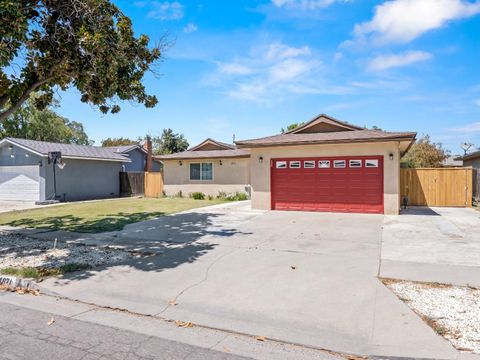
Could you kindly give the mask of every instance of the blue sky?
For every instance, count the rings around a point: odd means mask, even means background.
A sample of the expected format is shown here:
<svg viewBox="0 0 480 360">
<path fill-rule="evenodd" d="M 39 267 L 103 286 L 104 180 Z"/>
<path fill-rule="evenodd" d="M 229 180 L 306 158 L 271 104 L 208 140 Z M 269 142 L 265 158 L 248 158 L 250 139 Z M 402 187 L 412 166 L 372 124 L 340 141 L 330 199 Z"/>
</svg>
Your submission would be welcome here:
<svg viewBox="0 0 480 360">
<path fill-rule="evenodd" d="M 468 141 L 480 147 L 480 2 L 456 0 L 393 0 L 389 1 L 341 0 L 188 1 L 114 0 L 124 13 L 132 18 L 136 33 L 147 33 L 155 43 L 166 31 L 175 44 L 165 52 L 165 61 L 159 66 L 160 78 L 149 74 L 145 80 L 148 90 L 159 98 L 159 104 L 153 109 L 146 109 L 139 105 L 124 103 L 119 114 L 106 116 L 80 101 L 74 89 L 62 94 L 60 113 L 84 124 L 89 135 L 97 144 L 105 137 L 139 137 L 146 133 L 157 134 L 167 127 L 184 134 L 193 146 L 208 136 L 223 141 L 251 138 L 274 134 L 290 123 L 306 121 L 322 112 L 358 125 L 377 126 L 390 131 L 417 131 L 420 135 L 427 133 L 454 153 L 461 152 L 460 143 Z"/>
</svg>

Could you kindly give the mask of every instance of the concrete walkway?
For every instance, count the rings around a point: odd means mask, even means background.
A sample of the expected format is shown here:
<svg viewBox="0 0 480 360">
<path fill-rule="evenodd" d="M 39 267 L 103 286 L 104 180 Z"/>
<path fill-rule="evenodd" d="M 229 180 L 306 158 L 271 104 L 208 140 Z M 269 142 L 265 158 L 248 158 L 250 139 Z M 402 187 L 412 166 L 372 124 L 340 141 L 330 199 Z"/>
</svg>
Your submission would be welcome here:
<svg viewBox="0 0 480 360">
<path fill-rule="evenodd" d="M 471 208 L 422 208 L 410 208 L 403 212 L 401 216 L 386 216 L 383 234 L 381 272 L 381 276 L 399 279 L 430 282 L 446 283 L 464 286 L 467 285 L 480 287 L 480 212 Z"/>
<path fill-rule="evenodd" d="M 448 342 L 438 335 L 378 280 L 384 216 L 377 215 L 333 214 L 294 212 L 271 212 L 251 211 L 248 203 L 201 209 L 128 226 L 123 232 L 84 238 L 86 242 L 120 246 L 139 251 L 145 254 L 123 264 L 95 270 L 76 273 L 62 279 L 49 279 L 41 284 L 48 289 L 69 298 L 177 320 L 189 321 L 209 327 L 268 337 L 274 339 L 342 352 L 374 356 L 455 359 L 460 355 Z"/>
<path fill-rule="evenodd" d="M 32 201 L 33 202 L 25 201 L 4 200 L 0 200 L 0 213 L 13 211 L 18 210 L 24 210 L 28 209 L 37 208 L 41 206 L 36 204 Z"/>
</svg>

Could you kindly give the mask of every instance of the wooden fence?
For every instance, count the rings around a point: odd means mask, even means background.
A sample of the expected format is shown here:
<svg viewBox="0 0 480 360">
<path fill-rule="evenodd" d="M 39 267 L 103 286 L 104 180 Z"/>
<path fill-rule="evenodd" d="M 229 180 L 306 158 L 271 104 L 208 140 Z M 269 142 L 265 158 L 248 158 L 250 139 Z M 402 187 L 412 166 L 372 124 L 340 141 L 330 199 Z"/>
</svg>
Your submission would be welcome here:
<svg viewBox="0 0 480 360">
<path fill-rule="evenodd" d="M 145 175 L 145 197 L 153 197 L 157 198 L 163 196 L 163 174 L 160 172 L 146 172 Z"/>
<path fill-rule="evenodd" d="M 480 201 L 480 169 L 476 168 L 474 169 L 473 170 L 473 197 L 477 203 L 477 205 Z"/>
<path fill-rule="evenodd" d="M 120 196 L 124 197 L 135 196 L 143 196 L 145 189 L 145 172 L 120 172 Z"/>
<path fill-rule="evenodd" d="M 459 207 L 472 206 L 473 173 L 471 168 L 423 168 L 421 169 L 401 169 L 401 202 L 405 196 L 408 196 L 408 205 L 419 206 L 455 206 Z"/>
</svg>

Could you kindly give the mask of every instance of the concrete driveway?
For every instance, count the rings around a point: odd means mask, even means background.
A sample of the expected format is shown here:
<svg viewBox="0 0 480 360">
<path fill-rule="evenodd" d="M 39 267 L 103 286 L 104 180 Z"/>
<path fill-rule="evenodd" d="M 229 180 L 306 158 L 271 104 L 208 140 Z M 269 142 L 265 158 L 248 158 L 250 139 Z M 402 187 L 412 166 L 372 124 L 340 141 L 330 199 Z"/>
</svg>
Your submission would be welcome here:
<svg viewBox="0 0 480 360">
<path fill-rule="evenodd" d="M 221 206 L 201 209 L 128 226 L 120 233 L 99 235 L 82 239 L 87 242 L 122 246 L 151 254 L 115 266 L 72 274 L 65 279 L 43 281 L 42 286 L 63 296 L 101 305 L 121 308 L 176 320 L 189 321 L 210 327 L 263 336 L 284 341 L 349 353 L 384 356 L 448 359 L 457 358 L 458 354 L 449 343 L 439 336 L 378 280 L 384 216 L 372 215 L 287 212 L 264 212 L 251 210 L 248 202 L 239 205 Z"/>
<path fill-rule="evenodd" d="M 468 285 L 480 287 L 480 212 L 472 208 L 423 208 L 419 207 L 406 209 L 401 216 L 386 216 L 383 236 L 381 270 L 381 276 L 409 280 L 455 284 L 464 286 Z"/>
<path fill-rule="evenodd" d="M 0 213 L 5 212 L 28 209 L 38 207 L 34 202 L 25 201 L 5 200 L 0 200 Z"/>
</svg>

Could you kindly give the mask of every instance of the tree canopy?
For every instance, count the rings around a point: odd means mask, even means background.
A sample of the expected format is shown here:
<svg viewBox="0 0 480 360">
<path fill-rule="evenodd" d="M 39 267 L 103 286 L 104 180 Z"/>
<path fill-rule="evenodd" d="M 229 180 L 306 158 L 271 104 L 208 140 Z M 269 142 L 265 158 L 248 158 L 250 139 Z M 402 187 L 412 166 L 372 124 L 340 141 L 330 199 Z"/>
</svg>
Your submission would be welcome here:
<svg viewBox="0 0 480 360">
<path fill-rule="evenodd" d="M 19 109 L 2 122 L 0 124 L 0 138 L 7 137 L 12 137 L 35 140 L 84 145 L 90 145 L 92 144 L 84 130 L 83 125 L 79 122 L 69 120 L 57 114 L 50 107 L 39 111 L 34 104 L 34 98 L 31 98 Z"/>
<path fill-rule="evenodd" d="M 156 155 L 178 153 L 177 152 L 185 151 L 188 148 L 189 144 L 187 140 L 185 139 L 183 134 L 174 133 L 172 129 L 168 128 L 163 130 L 162 134 L 160 136 L 152 137 L 153 153 Z"/>
<path fill-rule="evenodd" d="M 120 109 L 117 101 L 132 100 L 149 107 L 156 106 L 157 98 L 147 93 L 142 81 L 145 73 L 153 68 L 154 64 L 161 59 L 165 45 L 165 37 L 160 37 L 158 45 L 149 48 L 149 39 L 145 34 L 135 37 L 130 18 L 126 16 L 109 0 L 0 0 L 0 123 L 14 112 L 29 98 L 30 93 L 37 92 L 42 94 L 35 99 L 35 106 L 40 110 L 46 108 L 52 101 L 55 89 L 65 90 L 72 85 L 80 92 L 82 102 L 97 106 L 102 113 L 117 113 Z"/>
<path fill-rule="evenodd" d="M 110 137 L 101 141 L 101 146 L 104 147 L 120 146 L 137 144 L 142 140 L 134 140 L 127 138 L 122 137 L 116 138 L 110 138 Z"/>
<path fill-rule="evenodd" d="M 436 143 L 431 141 L 429 135 L 425 135 L 425 136 L 417 140 L 412 146 L 402 159 L 402 163 L 406 164 L 409 167 L 416 168 L 427 167 L 425 168 L 436 167 L 441 167 L 445 159 L 449 156 L 449 152 L 443 148 L 441 143 Z"/>
<path fill-rule="evenodd" d="M 304 122 L 300 122 L 302 123 L 293 123 L 287 126 L 286 129 L 282 128 L 281 129 L 281 133 L 283 134 L 290 131 L 295 129 L 300 126 L 304 125 Z"/>
</svg>

